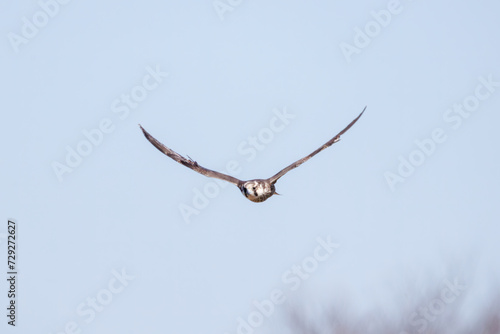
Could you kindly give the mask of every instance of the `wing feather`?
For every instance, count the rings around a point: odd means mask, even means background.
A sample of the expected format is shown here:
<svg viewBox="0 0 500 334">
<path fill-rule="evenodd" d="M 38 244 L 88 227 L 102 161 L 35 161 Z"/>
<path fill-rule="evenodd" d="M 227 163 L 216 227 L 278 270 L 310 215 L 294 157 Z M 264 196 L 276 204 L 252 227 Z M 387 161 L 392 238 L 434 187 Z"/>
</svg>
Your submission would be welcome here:
<svg viewBox="0 0 500 334">
<path fill-rule="evenodd" d="M 325 149 L 329 147 L 340 140 L 340 136 L 350 129 L 358 120 L 364 112 L 366 108 L 366 105 L 363 110 L 355 119 L 333 138 L 317 149 L 307 156 L 291 164 L 283 169 L 273 176 L 268 179 L 271 184 L 276 183 L 279 178 L 280 178 L 292 169 L 296 168 L 320 152 Z"/>
<path fill-rule="evenodd" d="M 215 171 L 206 168 L 200 165 L 194 160 L 188 159 L 170 149 L 157 140 L 151 135 L 140 125 L 139 125 L 144 134 L 148 141 L 156 147 L 160 151 L 169 157 L 181 164 L 203 175 L 224 180 L 234 184 L 238 186 L 243 182 L 238 179 L 228 175 Z"/>
</svg>

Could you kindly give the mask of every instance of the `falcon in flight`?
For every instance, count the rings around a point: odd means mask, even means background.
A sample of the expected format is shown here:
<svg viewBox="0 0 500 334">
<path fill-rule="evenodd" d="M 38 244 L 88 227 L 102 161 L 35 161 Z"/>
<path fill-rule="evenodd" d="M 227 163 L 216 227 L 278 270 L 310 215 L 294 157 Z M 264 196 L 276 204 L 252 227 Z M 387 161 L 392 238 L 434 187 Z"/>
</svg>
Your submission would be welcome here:
<svg viewBox="0 0 500 334">
<path fill-rule="evenodd" d="M 221 179 L 232 183 L 237 186 L 245 197 L 254 202 L 263 202 L 276 193 L 275 188 L 275 183 L 284 175 L 291 170 L 299 166 L 323 150 L 329 147 L 340 140 L 340 137 L 355 124 L 365 111 L 366 106 L 361 113 L 348 125 L 335 136 L 323 145 L 305 157 L 291 164 L 283 169 L 273 176 L 267 179 L 256 179 L 245 181 L 240 180 L 234 177 L 215 171 L 205 168 L 189 158 L 184 157 L 164 145 L 152 136 L 140 125 L 139 125 L 148 141 L 164 154 L 181 164 L 197 172 L 206 176 Z"/>
</svg>

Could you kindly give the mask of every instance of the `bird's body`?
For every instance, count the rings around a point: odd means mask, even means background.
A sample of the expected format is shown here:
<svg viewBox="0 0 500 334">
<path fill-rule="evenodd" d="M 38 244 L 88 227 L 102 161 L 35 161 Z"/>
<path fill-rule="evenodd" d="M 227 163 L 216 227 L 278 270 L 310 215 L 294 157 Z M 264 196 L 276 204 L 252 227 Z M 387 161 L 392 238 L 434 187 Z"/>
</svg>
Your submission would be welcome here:
<svg viewBox="0 0 500 334">
<path fill-rule="evenodd" d="M 270 183 L 269 180 L 263 179 L 254 179 L 256 180 L 251 180 L 244 182 L 239 186 L 240 190 L 245 197 L 254 202 L 262 202 L 276 193 L 274 184 Z"/>
<path fill-rule="evenodd" d="M 256 179 L 245 181 L 240 180 L 234 177 L 205 168 L 189 158 L 186 158 L 165 146 L 149 134 L 145 129 L 140 126 L 145 136 L 156 148 L 169 157 L 187 167 L 195 171 L 208 177 L 212 177 L 224 180 L 229 182 L 235 184 L 246 198 L 254 202 L 263 202 L 276 193 L 275 186 L 276 181 L 291 170 L 299 166 L 323 150 L 329 147 L 340 140 L 340 136 L 346 132 L 361 116 L 365 112 L 366 106 L 361 113 L 352 122 L 333 138 L 316 150 L 307 156 L 291 164 L 283 169 L 273 176 L 267 179 Z"/>
</svg>

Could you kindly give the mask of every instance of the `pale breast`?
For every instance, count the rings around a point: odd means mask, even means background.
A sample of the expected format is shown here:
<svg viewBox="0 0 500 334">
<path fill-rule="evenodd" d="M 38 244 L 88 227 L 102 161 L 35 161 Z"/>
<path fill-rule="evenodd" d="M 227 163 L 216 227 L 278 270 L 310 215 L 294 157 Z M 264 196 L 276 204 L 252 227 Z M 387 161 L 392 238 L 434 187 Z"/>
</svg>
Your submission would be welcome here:
<svg viewBox="0 0 500 334">
<path fill-rule="evenodd" d="M 245 197 L 254 202 L 263 202 L 274 194 L 274 186 L 264 180 L 251 180 L 244 183 L 241 190 Z"/>
</svg>

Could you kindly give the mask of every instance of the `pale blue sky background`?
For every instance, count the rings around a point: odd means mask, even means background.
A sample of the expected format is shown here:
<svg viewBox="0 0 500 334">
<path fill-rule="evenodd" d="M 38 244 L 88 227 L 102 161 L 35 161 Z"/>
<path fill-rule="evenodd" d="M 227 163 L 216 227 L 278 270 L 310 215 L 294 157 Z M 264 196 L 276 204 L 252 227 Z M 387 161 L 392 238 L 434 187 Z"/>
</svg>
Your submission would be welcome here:
<svg viewBox="0 0 500 334">
<path fill-rule="evenodd" d="M 274 288 L 286 292 L 287 301 L 332 303 L 340 297 L 352 304 L 353 313 L 374 307 L 391 307 L 405 296 L 404 287 L 418 281 L 440 290 L 445 279 L 468 283 L 462 297 L 471 315 L 487 299 L 500 268 L 498 237 L 500 162 L 498 158 L 500 86 L 478 88 L 481 94 L 490 93 L 456 130 L 443 118 L 455 103 L 471 102 L 481 78 L 500 82 L 498 1 L 400 1 L 399 11 L 368 45 L 347 60 L 341 50 L 342 42 L 354 45 L 355 31 L 374 21 L 372 12 L 387 9 L 389 1 L 234 1 L 234 9 L 219 16 L 212 2 L 148 1 L 73 1 L 55 8 L 50 18 L 36 1 L 1 2 L 1 92 L 3 104 L 1 141 L 1 257 L 5 258 L 6 218 L 15 218 L 19 226 L 19 312 L 17 333 L 57 333 L 73 322 L 85 333 L 236 333 L 238 317 L 246 318 L 254 310 L 253 301 L 267 299 Z M 195 189 L 203 190 L 211 180 L 177 164 L 148 144 L 137 126 L 138 122 L 163 143 L 209 168 L 223 171 L 229 160 L 238 161 L 241 179 L 266 178 L 320 146 L 349 123 L 367 105 L 366 113 L 341 141 L 281 179 L 276 186 L 280 194 L 258 205 L 247 200 L 230 184 L 186 223 L 178 208 L 192 204 Z M 417 157 L 415 140 L 429 139 L 436 128 L 441 128 L 446 138 L 414 173 L 391 190 L 384 173 L 398 173 L 399 157 Z M 281 275 L 313 254 L 318 239 L 330 236 L 341 246 L 292 292 Z M 94 129 L 107 119 L 113 129 L 71 173 L 64 174 L 60 183 L 51 164 L 66 164 L 67 146 L 74 150 L 85 138 L 81 131 Z M 285 109 L 295 117 L 250 161 L 237 148 L 269 127 L 275 111 Z M 149 68 L 169 73 L 126 117 L 115 112 L 122 94 L 138 93 Z M 96 296 L 113 298 L 92 320 L 78 312 L 79 305 Z M 20 36 L 26 20 L 33 22 L 34 15 L 43 25 L 36 35 L 13 48 L 11 32 Z M 280 304 L 254 333 L 277 332 L 287 307 Z M 114 270 L 123 271 L 133 277 L 119 294 L 108 293 Z M 13 333 L 2 311 L 2 332 Z M 3 305 L 7 304 L 5 281 L 0 285 Z"/>
</svg>

